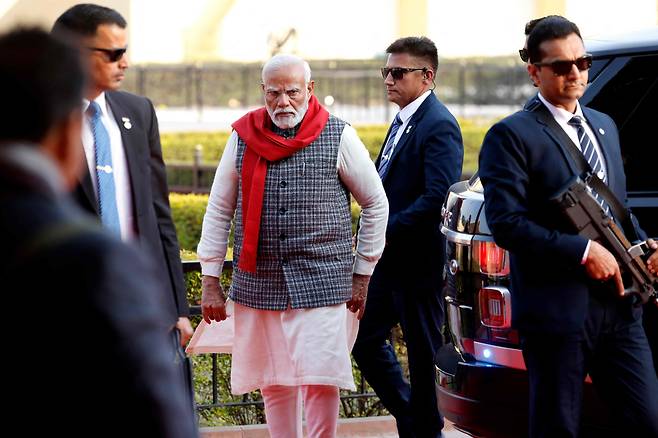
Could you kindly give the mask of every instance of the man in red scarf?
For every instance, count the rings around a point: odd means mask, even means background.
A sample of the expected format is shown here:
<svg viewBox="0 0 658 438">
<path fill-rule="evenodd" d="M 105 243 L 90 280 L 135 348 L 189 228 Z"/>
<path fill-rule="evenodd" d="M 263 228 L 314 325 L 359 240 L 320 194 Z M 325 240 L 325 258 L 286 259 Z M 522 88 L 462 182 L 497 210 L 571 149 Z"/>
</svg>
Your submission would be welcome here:
<svg viewBox="0 0 658 438">
<path fill-rule="evenodd" d="M 364 146 L 351 126 L 328 113 L 313 94 L 314 85 L 308 63 L 295 56 L 279 55 L 268 61 L 263 68 L 262 83 L 265 105 L 236 121 L 220 162 L 211 192 L 198 251 L 202 266 L 202 311 L 207 323 L 224 320 L 227 316 L 224 294 L 218 280 L 226 253 L 231 220 L 234 224 L 233 278 L 228 297 L 232 300 L 235 329 L 231 376 L 232 393 L 239 394 L 261 388 L 271 437 L 302 437 L 300 403 L 304 403 L 307 433 L 311 437 L 335 437 L 339 403 L 339 388 L 354 389 L 350 356 L 358 322 L 363 313 L 369 279 L 384 248 L 388 206 L 380 178 Z M 361 205 L 362 212 L 355 255 L 352 248 L 351 195 Z"/>
</svg>

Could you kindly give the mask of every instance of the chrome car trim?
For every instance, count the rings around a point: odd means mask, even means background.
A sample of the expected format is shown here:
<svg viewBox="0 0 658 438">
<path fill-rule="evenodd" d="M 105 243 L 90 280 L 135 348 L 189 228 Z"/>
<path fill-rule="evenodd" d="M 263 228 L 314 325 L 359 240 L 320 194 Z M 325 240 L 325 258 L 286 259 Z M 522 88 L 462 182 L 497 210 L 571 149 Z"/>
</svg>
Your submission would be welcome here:
<svg viewBox="0 0 658 438">
<path fill-rule="evenodd" d="M 474 341 L 475 356 L 476 360 L 516 369 L 522 370 L 526 370 L 525 364 L 521 350 L 482 343 L 483 342 Z"/>
<path fill-rule="evenodd" d="M 454 231 L 455 230 L 451 230 L 444 225 L 441 226 L 441 231 L 446 237 L 448 241 L 464 245 L 471 245 L 472 241 L 480 241 L 493 242 L 494 240 L 492 236 L 484 235 L 476 235 Z"/>
<path fill-rule="evenodd" d="M 522 370 L 526 370 L 525 364 L 521 350 L 482 343 L 483 342 L 474 341 L 475 358 L 479 361 L 507 367 Z M 585 383 L 591 384 L 592 380 L 589 374 L 587 374 L 584 380 Z"/>
</svg>

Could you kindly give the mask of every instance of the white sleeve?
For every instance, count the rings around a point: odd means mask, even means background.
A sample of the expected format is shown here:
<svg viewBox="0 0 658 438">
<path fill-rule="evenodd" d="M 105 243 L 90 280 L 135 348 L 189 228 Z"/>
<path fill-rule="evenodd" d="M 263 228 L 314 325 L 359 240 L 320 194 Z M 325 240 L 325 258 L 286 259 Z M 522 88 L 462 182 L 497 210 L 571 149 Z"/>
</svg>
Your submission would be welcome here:
<svg viewBox="0 0 658 438">
<path fill-rule="evenodd" d="M 380 178 L 366 148 L 360 140 L 352 126 L 346 125 L 342 133 L 337 162 L 337 169 L 340 178 L 362 208 L 354 268 L 354 272 L 360 274 L 371 275 L 384 249 L 386 228 L 388 217 L 388 201 Z"/>
<path fill-rule="evenodd" d="M 238 137 L 234 130 L 228 140 L 219 163 L 212 186 L 205 215 L 203 221 L 201 239 L 198 245 L 197 252 L 201 267 L 202 275 L 207 275 L 219 277 L 222 271 L 224 259 L 226 255 L 231 224 L 237 204 L 238 182 L 238 176 L 236 166 L 237 143 Z"/>
</svg>

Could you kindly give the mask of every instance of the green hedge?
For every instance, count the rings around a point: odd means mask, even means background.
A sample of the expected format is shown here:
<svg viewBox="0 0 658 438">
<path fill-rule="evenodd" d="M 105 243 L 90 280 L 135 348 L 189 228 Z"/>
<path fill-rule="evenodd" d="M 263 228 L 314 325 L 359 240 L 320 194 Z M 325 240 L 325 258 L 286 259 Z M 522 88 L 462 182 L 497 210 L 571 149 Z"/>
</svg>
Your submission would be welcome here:
<svg viewBox="0 0 658 438">
<path fill-rule="evenodd" d="M 208 200 L 208 195 L 181 194 L 171 193 L 169 199 L 171 206 L 173 219 L 181 249 L 195 251 L 200 238 L 203 218 L 206 208 Z"/>
<path fill-rule="evenodd" d="M 206 164 L 217 165 L 229 135 L 229 130 L 203 133 L 165 133 L 161 134 L 162 147 L 165 161 L 169 163 L 180 162 L 193 162 L 195 145 L 202 145 L 202 162 Z M 459 120 L 464 141 L 465 153 L 463 171 L 471 173 L 477 169 L 477 158 L 482 140 L 489 126 L 487 121 L 481 123 L 476 121 L 466 120 Z M 386 125 L 364 125 L 355 127 L 359 136 L 368 150 L 373 161 L 378 154 L 388 128 Z"/>
</svg>

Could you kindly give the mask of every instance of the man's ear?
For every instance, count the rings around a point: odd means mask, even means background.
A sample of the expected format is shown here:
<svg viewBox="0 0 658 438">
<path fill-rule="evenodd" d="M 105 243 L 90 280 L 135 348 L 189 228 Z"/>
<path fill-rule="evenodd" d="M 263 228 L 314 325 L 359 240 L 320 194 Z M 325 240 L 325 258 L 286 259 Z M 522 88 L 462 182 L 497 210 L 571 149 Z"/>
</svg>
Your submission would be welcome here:
<svg viewBox="0 0 658 438">
<path fill-rule="evenodd" d="M 434 71 L 430 69 L 428 69 L 423 73 L 423 77 L 426 82 L 427 80 L 427 83 L 430 83 L 434 81 L 435 75 Z"/>
<path fill-rule="evenodd" d="M 307 89 L 309 97 L 314 94 L 314 84 L 315 84 L 314 80 L 311 80 L 307 85 Z"/>
<path fill-rule="evenodd" d="M 81 140 L 82 118 L 82 114 L 80 110 L 76 109 L 50 129 L 41 143 L 43 152 L 52 158 L 57 166 L 63 179 L 65 185 L 68 190 L 73 189 L 76 185 L 83 169 L 84 161 L 83 148 Z"/>
<path fill-rule="evenodd" d="M 540 82 L 539 73 L 539 67 L 533 64 L 529 63 L 528 63 L 526 67 L 530 78 L 532 82 L 536 87 L 538 86 Z"/>
</svg>

